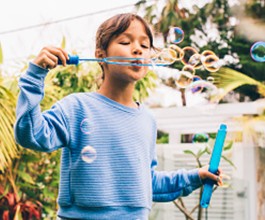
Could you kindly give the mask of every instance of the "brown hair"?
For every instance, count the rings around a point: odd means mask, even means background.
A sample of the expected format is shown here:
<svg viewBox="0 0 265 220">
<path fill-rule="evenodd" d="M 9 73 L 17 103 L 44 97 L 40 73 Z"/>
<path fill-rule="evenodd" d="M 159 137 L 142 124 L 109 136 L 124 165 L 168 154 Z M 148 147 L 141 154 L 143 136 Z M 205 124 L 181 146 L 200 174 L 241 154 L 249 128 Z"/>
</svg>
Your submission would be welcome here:
<svg viewBox="0 0 265 220">
<path fill-rule="evenodd" d="M 113 38 L 118 36 L 126 30 L 129 26 L 132 20 L 136 19 L 140 21 L 143 25 L 148 36 L 150 41 L 150 48 L 154 48 L 153 43 L 153 35 L 151 30 L 147 22 L 141 17 L 135 14 L 129 13 L 121 13 L 123 14 L 118 14 L 108 19 L 100 25 L 100 26 L 97 31 L 96 36 L 96 49 L 108 50 L 107 49 L 110 42 Z"/>
<path fill-rule="evenodd" d="M 118 36 L 127 30 L 133 20 L 136 19 L 142 23 L 145 29 L 146 33 L 149 38 L 150 44 L 150 48 L 156 50 L 156 49 L 153 44 L 153 35 L 151 29 L 149 25 L 143 18 L 138 15 L 131 13 L 122 13 L 114 16 L 108 19 L 100 25 L 97 31 L 96 36 L 96 49 L 100 49 L 101 50 L 106 51 L 109 45 L 109 44 L 113 38 Z M 104 80 L 104 69 L 102 65 L 100 64 L 102 71 L 101 81 L 102 80 Z M 102 82 L 98 82 L 99 85 Z"/>
</svg>

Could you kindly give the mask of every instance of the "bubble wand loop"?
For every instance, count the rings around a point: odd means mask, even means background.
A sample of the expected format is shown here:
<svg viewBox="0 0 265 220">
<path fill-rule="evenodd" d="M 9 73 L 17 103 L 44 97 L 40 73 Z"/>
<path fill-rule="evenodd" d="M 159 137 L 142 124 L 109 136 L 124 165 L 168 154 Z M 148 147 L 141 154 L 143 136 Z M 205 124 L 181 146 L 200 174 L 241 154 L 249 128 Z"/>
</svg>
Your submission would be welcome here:
<svg viewBox="0 0 265 220">
<path fill-rule="evenodd" d="M 226 135 L 226 131 L 227 127 L 225 124 L 221 124 L 216 137 L 215 143 L 211 157 L 210 162 L 209 168 L 209 172 L 216 174 L 217 173 L 221 157 L 223 147 Z M 202 208 L 207 208 L 209 205 L 213 190 L 213 186 L 215 183 L 215 181 L 208 179 L 206 179 L 204 186 L 200 204 Z"/>
<path fill-rule="evenodd" d="M 148 59 L 144 58 L 139 58 L 123 57 L 117 56 L 119 57 L 108 57 L 100 59 L 96 58 L 79 58 L 79 56 L 77 55 L 68 55 L 69 59 L 67 60 L 66 64 L 71 65 L 78 65 L 80 61 L 81 62 L 85 62 L 87 61 L 94 62 L 104 62 L 108 64 L 118 65 L 127 66 L 166 66 L 172 64 L 172 62 L 161 61 L 160 63 L 157 63 L 158 58 L 152 58 Z M 61 60 L 59 60 L 58 63 L 60 65 L 62 64 Z"/>
</svg>

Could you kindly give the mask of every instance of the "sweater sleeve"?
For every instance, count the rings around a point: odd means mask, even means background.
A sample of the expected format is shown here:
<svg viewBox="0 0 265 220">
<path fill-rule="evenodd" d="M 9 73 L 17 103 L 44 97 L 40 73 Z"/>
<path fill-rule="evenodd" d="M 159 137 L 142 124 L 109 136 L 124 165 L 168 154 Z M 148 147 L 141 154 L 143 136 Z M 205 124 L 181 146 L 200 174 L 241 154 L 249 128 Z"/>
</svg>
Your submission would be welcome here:
<svg viewBox="0 0 265 220">
<path fill-rule="evenodd" d="M 69 136 L 67 120 L 59 103 L 57 103 L 49 110 L 41 113 L 40 103 L 44 96 L 44 81 L 48 71 L 30 62 L 27 72 L 20 77 L 18 85 L 19 85 L 20 91 L 18 98 L 16 110 L 16 121 L 14 127 L 15 138 L 17 143 L 24 147 L 39 151 L 50 152 L 68 144 L 69 140 Z"/>
<path fill-rule="evenodd" d="M 155 168 L 157 165 L 157 161 L 155 158 L 152 162 L 152 179 L 153 197 L 153 201 L 156 202 L 167 202 L 172 201 L 180 197 L 183 197 L 188 195 L 192 192 L 198 188 L 202 186 L 202 183 L 198 173 L 198 169 L 188 170 L 182 169 L 175 171 L 156 171 Z"/>
</svg>

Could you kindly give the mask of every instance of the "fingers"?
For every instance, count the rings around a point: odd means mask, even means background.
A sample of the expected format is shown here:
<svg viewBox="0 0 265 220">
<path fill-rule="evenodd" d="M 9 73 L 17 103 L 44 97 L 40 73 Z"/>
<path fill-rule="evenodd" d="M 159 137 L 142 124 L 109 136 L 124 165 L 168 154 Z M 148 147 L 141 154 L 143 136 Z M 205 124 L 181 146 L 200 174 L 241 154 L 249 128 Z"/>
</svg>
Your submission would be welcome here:
<svg viewBox="0 0 265 220">
<path fill-rule="evenodd" d="M 218 168 L 217 175 L 212 173 L 207 170 L 204 169 L 206 168 L 203 168 L 199 169 L 199 175 L 202 180 L 208 179 L 207 178 L 212 180 L 215 181 L 218 186 L 222 186 L 223 185 L 223 181 L 221 180 L 223 180 L 222 171 L 219 169 Z"/>
<path fill-rule="evenodd" d="M 218 175 L 216 175 L 208 171 L 207 172 L 207 178 L 214 180 L 218 186 L 222 186 L 223 185 L 222 176 Z"/>
<path fill-rule="evenodd" d="M 68 59 L 68 55 L 66 51 L 60 48 L 51 46 L 48 46 L 43 48 L 33 62 L 34 63 L 39 66 L 46 69 L 51 69 L 55 68 L 58 64 L 58 60 L 60 59 L 63 65 L 66 66 L 66 63 Z"/>
</svg>

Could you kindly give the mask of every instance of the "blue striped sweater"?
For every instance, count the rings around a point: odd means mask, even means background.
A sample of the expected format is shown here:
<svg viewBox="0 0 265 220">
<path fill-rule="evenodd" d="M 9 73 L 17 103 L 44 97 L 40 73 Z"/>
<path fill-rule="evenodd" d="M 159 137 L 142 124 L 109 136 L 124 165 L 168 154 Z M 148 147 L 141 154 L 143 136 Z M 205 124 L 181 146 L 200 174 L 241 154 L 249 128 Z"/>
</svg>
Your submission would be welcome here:
<svg viewBox="0 0 265 220">
<path fill-rule="evenodd" d="M 167 202 L 189 194 L 194 190 L 201 186 L 201 181 L 197 170 L 191 170 L 187 171 L 183 169 L 171 172 L 155 171 L 157 163 L 156 156 L 156 122 L 150 111 L 141 104 L 136 108 L 127 107 L 95 92 L 87 93 L 76 93 L 68 96 L 59 101 L 49 110 L 41 112 L 40 103 L 44 96 L 44 80 L 48 71 L 30 63 L 27 72 L 21 76 L 19 82 L 20 92 L 17 104 L 17 118 L 14 128 L 15 136 L 17 143 L 24 147 L 43 152 L 51 152 L 62 147 L 60 179 L 58 201 L 59 206 L 58 215 L 64 217 L 80 219 L 147 219 L 153 201 L 162 202 Z"/>
</svg>

